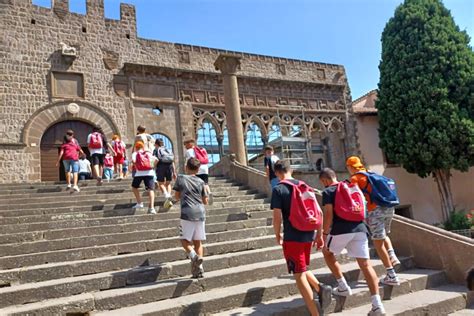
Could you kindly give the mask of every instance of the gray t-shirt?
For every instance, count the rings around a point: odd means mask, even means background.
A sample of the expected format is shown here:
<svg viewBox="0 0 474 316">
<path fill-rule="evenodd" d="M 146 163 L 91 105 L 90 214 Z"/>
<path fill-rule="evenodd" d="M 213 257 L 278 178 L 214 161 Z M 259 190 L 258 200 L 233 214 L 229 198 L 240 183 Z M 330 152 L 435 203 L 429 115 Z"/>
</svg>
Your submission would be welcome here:
<svg viewBox="0 0 474 316">
<path fill-rule="evenodd" d="M 181 219 L 191 221 L 205 221 L 205 209 L 202 198 L 207 195 L 204 181 L 196 176 L 186 175 L 179 175 L 172 190 L 174 190 L 181 193 Z"/>
</svg>

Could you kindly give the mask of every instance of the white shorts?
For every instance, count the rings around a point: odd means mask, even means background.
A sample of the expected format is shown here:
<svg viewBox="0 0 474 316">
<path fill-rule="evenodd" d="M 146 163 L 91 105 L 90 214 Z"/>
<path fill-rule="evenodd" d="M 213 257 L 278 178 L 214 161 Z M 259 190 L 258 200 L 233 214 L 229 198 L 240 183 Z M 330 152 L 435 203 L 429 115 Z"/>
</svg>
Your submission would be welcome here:
<svg viewBox="0 0 474 316">
<path fill-rule="evenodd" d="M 180 226 L 179 227 L 179 231 L 180 239 L 190 241 L 202 240 L 206 240 L 205 226 L 205 222 L 203 221 L 193 221 L 181 220 Z"/>
<path fill-rule="evenodd" d="M 328 235 L 327 242 L 327 247 L 333 254 L 338 255 L 342 252 L 343 248 L 347 250 L 349 256 L 353 258 L 359 258 L 368 259 L 371 257 L 369 256 L 368 239 L 367 234 L 363 232 L 356 233 L 352 233 L 337 235 Z"/>
</svg>

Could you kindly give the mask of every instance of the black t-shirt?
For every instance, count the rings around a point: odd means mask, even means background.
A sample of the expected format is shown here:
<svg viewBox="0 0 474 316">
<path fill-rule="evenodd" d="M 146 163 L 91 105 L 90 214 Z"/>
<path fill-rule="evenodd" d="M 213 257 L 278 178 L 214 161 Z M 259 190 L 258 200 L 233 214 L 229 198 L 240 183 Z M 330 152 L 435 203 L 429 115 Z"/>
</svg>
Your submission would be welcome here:
<svg viewBox="0 0 474 316">
<path fill-rule="evenodd" d="M 272 157 L 264 157 L 264 167 L 267 168 L 268 166 L 269 170 L 269 179 L 271 180 L 275 178 L 276 178 L 276 176 L 274 172 L 273 167 Z"/>
<path fill-rule="evenodd" d="M 348 221 L 341 218 L 334 212 L 335 199 L 337 186 L 333 185 L 328 187 L 323 191 L 322 198 L 322 202 L 323 206 L 330 204 L 333 206 L 333 222 L 331 230 L 331 235 L 338 235 L 350 233 L 354 233 L 361 232 L 368 233 L 367 227 L 363 221 L 359 222 Z"/>
<path fill-rule="evenodd" d="M 289 220 L 291 205 L 291 198 L 293 190 L 292 186 L 286 184 L 280 183 L 274 188 L 272 192 L 271 205 L 271 209 L 281 209 L 282 213 L 283 223 L 283 229 L 284 241 L 303 242 L 312 242 L 316 236 L 314 231 L 307 232 L 298 230 L 292 226 Z M 292 179 L 291 181 L 297 185 L 300 181 Z"/>
</svg>

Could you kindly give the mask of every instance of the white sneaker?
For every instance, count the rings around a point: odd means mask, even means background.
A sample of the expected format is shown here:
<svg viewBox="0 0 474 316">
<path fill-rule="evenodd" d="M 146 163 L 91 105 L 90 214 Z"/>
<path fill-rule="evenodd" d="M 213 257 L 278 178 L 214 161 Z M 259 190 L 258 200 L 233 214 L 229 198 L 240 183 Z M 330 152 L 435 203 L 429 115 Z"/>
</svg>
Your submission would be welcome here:
<svg viewBox="0 0 474 316">
<path fill-rule="evenodd" d="M 385 311 L 383 307 L 378 307 L 372 306 L 372 308 L 370 312 L 369 310 L 368 316 L 382 316 L 386 315 Z"/>
<path fill-rule="evenodd" d="M 164 204 L 164 206 L 166 209 L 170 209 L 173 205 L 173 203 L 169 197 L 168 200 L 167 198 Z"/>
<path fill-rule="evenodd" d="M 352 295 L 352 291 L 350 287 L 344 288 L 346 289 L 341 289 L 338 287 L 337 287 L 333 289 L 332 294 L 336 296 L 340 296 L 347 297 Z"/>
<path fill-rule="evenodd" d="M 68 184 L 66 190 L 70 190 L 72 186 L 71 184 Z"/>
<path fill-rule="evenodd" d="M 134 209 L 143 208 L 144 206 L 143 201 L 142 203 L 138 203 L 133 206 L 132 209 Z"/>
<path fill-rule="evenodd" d="M 154 209 L 156 208 L 149 208 L 148 210 L 148 214 L 153 214 L 153 215 L 157 214 L 156 210 Z"/>
<path fill-rule="evenodd" d="M 80 192 L 80 188 L 76 185 L 74 185 L 73 188 L 74 191 L 79 192 Z"/>
<path fill-rule="evenodd" d="M 390 258 L 391 262 L 393 267 L 396 272 L 398 272 L 400 270 L 401 264 L 400 260 L 395 256 L 391 257 Z"/>
<path fill-rule="evenodd" d="M 396 276 L 392 277 L 387 274 L 385 277 L 380 280 L 380 283 L 384 285 L 397 286 L 401 285 L 400 284 L 400 282 L 398 276 L 394 275 Z"/>
</svg>

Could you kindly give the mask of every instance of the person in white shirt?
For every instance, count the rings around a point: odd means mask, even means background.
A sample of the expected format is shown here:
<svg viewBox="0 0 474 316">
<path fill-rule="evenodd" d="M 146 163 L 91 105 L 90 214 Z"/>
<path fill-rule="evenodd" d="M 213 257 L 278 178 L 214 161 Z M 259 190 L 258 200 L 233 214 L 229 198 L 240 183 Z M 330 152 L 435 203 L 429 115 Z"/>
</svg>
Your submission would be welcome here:
<svg viewBox="0 0 474 316">
<path fill-rule="evenodd" d="M 146 129 L 144 126 L 140 125 L 137 128 L 137 134 L 135 137 L 135 142 L 141 141 L 144 145 L 144 149 L 152 153 L 155 148 L 155 139 L 150 134 L 146 133 Z M 135 152 L 135 149 L 131 150 Z"/>
<path fill-rule="evenodd" d="M 204 181 L 207 195 L 210 197 L 210 204 L 212 204 L 212 199 L 209 184 L 209 168 L 208 164 L 201 163 L 201 164 L 197 173 L 196 176 L 200 178 Z M 184 145 L 186 149 L 185 154 L 185 164 L 187 163 L 188 159 L 193 158 L 197 158 L 196 155 L 195 149 L 196 145 L 196 141 L 193 139 L 189 139 L 184 142 Z"/>
<path fill-rule="evenodd" d="M 91 169 L 91 164 L 89 160 L 88 159 L 87 160 L 85 155 L 82 155 L 79 160 L 79 180 L 83 180 L 90 179 L 92 170 Z"/>
<path fill-rule="evenodd" d="M 108 141 L 101 127 L 97 126 L 93 128 L 93 132 L 87 136 L 87 142 L 92 162 L 93 175 L 97 180 L 99 185 L 102 181 L 104 166 L 105 150 L 108 148 L 114 157 L 116 154 L 114 150 Z"/>
</svg>

